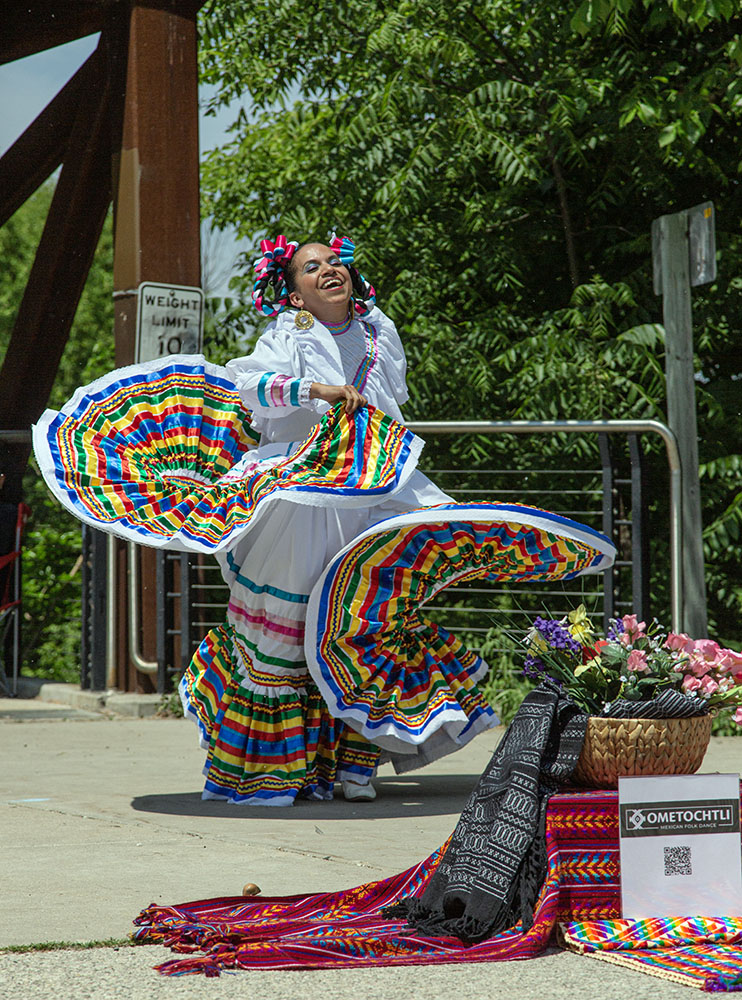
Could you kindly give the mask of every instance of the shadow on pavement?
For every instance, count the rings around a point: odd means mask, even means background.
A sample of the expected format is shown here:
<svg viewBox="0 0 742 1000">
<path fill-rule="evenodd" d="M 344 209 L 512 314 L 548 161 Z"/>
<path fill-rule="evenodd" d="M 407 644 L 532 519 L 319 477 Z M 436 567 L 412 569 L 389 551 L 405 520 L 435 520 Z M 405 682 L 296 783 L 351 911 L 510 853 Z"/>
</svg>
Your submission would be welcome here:
<svg viewBox="0 0 742 1000">
<path fill-rule="evenodd" d="M 336 785 L 336 799 L 330 802 L 299 800 L 290 808 L 241 806 L 221 802 L 201 800 L 200 792 L 137 796 L 131 802 L 133 809 L 144 812 L 177 815 L 212 816 L 232 818 L 281 819 L 357 819 L 408 817 L 450 814 L 456 816 L 461 812 L 477 780 L 477 776 L 452 774 L 448 775 L 393 776 L 376 778 L 374 782 L 378 795 L 374 802 L 356 803 L 345 801 Z"/>
</svg>

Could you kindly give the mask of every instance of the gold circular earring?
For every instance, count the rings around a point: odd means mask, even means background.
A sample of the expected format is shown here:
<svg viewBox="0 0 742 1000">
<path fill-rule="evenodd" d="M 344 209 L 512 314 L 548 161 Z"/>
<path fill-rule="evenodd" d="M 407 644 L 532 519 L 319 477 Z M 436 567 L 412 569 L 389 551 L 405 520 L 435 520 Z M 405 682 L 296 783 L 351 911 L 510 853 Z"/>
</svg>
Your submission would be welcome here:
<svg viewBox="0 0 742 1000">
<path fill-rule="evenodd" d="M 303 330 L 310 329 L 314 324 L 314 317 L 307 309 L 301 309 L 296 315 L 294 320 L 296 328 Z"/>
</svg>

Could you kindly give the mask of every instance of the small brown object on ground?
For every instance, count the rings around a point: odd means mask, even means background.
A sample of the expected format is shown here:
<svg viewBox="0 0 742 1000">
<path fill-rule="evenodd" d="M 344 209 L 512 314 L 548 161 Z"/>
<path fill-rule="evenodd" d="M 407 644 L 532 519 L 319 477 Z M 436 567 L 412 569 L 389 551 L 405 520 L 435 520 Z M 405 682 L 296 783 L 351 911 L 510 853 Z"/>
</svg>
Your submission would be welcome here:
<svg viewBox="0 0 742 1000">
<path fill-rule="evenodd" d="M 243 886 L 242 893 L 243 896 L 254 896 L 259 895 L 261 891 L 260 887 L 253 883 L 247 883 Z"/>
</svg>

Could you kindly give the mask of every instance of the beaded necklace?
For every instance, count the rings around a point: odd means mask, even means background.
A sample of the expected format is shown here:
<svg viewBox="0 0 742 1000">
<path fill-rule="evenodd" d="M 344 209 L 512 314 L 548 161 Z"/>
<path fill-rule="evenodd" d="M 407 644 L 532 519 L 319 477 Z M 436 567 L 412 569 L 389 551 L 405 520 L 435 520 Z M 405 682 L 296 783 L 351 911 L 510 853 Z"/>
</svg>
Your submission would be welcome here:
<svg viewBox="0 0 742 1000">
<path fill-rule="evenodd" d="M 351 322 L 351 316 L 349 312 L 345 319 L 338 324 L 334 324 L 327 322 L 324 324 L 333 337 L 339 336 L 344 333 L 350 328 Z"/>
</svg>

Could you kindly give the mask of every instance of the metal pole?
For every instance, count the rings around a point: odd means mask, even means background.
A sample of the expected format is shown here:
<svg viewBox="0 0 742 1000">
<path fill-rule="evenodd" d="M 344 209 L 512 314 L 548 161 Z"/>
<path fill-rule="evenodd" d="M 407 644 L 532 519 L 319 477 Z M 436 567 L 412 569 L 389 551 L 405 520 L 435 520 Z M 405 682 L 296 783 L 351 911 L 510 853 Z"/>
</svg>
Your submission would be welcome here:
<svg viewBox="0 0 742 1000">
<path fill-rule="evenodd" d="M 632 593 L 634 597 L 634 607 L 640 619 L 644 619 L 650 614 L 649 567 L 649 558 L 647 520 L 647 507 L 644 486 L 644 459 L 639 436 L 633 434 L 628 436 L 629 453 L 631 469 L 632 541 Z M 638 524 L 639 530 L 634 530 Z"/>
<path fill-rule="evenodd" d="M 191 602 L 190 557 L 188 553 L 182 553 L 179 562 L 181 605 L 180 616 L 180 647 L 181 667 L 185 671 L 191 659 Z"/>
<path fill-rule="evenodd" d="M 106 572 L 107 580 L 106 603 L 106 683 L 109 688 L 115 688 L 117 680 L 117 616 L 118 584 L 117 561 L 118 550 L 116 537 L 109 534 L 107 541 L 107 559 Z"/>
<path fill-rule="evenodd" d="M 688 213 L 684 211 L 660 217 L 658 221 L 664 329 L 666 338 L 665 359 L 667 390 L 668 423 L 677 437 L 682 471 L 683 593 L 682 628 L 695 636 L 706 636 L 708 631 L 702 536 L 702 523 L 698 459 L 698 439 L 694 373 L 689 244 L 688 239 Z"/>
<path fill-rule="evenodd" d="M 706 629 L 706 602 L 702 539 L 702 524 L 699 481 L 690 287 L 708 283 L 716 278 L 715 239 L 715 216 L 713 202 L 704 202 L 682 212 L 658 218 L 652 223 L 652 256 L 655 294 L 663 294 L 663 316 L 666 334 L 666 372 L 668 392 L 668 423 L 677 434 L 682 468 L 681 485 L 683 580 L 683 626 L 695 634 L 704 634 Z"/>
<path fill-rule="evenodd" d="M 145 660 L 141 655 L 139 643 L 140 637 L 140 621 L 138 600 L 139 594 L 139 567 L 137 546 L 132 542 L 128 542 L 128 623 L 129 627 L 128 634 L 130 657 L 136 669 L 144 673 L 157 674 L 158 670 L 158 664 L 156 660 L 152 661 Z"/>
<path fill-rule="evenodd" d="M 600 433 L 598 437 L 602 469 L 602 489 L 603 493 L 602 502 L 603 509 L 602 524 L 603 533 L 611 539 L 614 535 L 614 522 L 615 518 L 614 501 L 614 481 L 613 467 L 608 436 Z M 615 603 L 618 578 L 616 567 L 612 566 L 603 573 L 604 606 L 603 623 L 604 632 L 608 631 L 610 621 L 615 615 Z"/>
<path fill-rule="evenodd" d="M 81 536 L 82 563 L 81 580 L 81 603 L 80 686 L 83 690 L 90 688 L 90 627 L 91 605 L 90 580 L 90 568 L 91 552 L 90 539 L 93 529 L 83 522 Z"/>
<path fill-rule="evenodd" d="M 163 694 L 167 691 L 168 669 L 174 661 L 172 654 L 172 603 L 168 596 L 173 589 L 172 582 L 172 562 L 166 550 L 158 550 L 156 554 L 156 603 L 157 661 L 158 665 L 157 682 L 157 692 Z"/>
<path fill-rule="evenodd" d="M 608 420 L 606 421 L 474 421 L 446 422 L 442 421 L 412 422 L 408 424 L 409 429 L 420 434 L 470 433 L 489 434 L 508 432 L 513 433 L 552 433 L 556 432 L 575 433 L 655 433 L 664 441 L 670 474 L 670 565 L 671 621 L 673 630 L 680 631 L 682 626 L 682 543 L 681 520 L 681 474 L 680 459 L 676 437 L 670 428 L 658 421 Z"/>
</svg>

